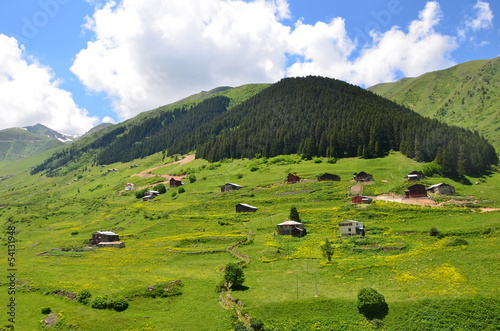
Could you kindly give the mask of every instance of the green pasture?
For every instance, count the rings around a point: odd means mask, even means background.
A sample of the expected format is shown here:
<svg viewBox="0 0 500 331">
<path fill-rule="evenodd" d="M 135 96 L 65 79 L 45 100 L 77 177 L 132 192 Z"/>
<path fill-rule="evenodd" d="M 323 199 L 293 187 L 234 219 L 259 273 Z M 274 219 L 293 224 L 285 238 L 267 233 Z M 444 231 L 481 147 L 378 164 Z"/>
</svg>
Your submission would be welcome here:
<svg viewBox="0 0 500 331">
<path fill-rule="evenodd" d="M 152 177 L 143 178 L 133 175 L 175 161 L 159 154 L 132 163 L 81 167 L 62 177 L 27 176 L 25 167 L 1 169 L 0 214 L 4 227 L 16 226 L 17 307 L 16 330 L 43 330 L 41 308 L 50 307 L 60 318 L 56 330 L 230 330 L 236 321 L 234 311 L 224 308 L 215 289 L 222 277 L 222 269 L 228 262 L 239 262 L 227 249 L 239 243 L 235 250 L 250 257 L 250 263 L 244 267 L 245 279 L 244 287 L 232 291 L 231 295 L 243 303 L 240 310 L 252 318 L 261 320 L 268 330 L 371 330 L 377 328 L 356 310 L 356 295 L 362 287 L 372 287 L 384 295 L 390 309 L 383 322 L 383 330 L 470 330 L 471 326 L 480 325 L 482 330 L 497 330 L 499 325 L 500 276 L 498 234 L 500 230 L 500 211 L 480 209 L 500 207 L 499 173 L 461 183 L 433 176 L 422 181 L 427 185 L 443 182 L 456 186 L 457 195 L 436 197 L 442 206 L 432 207 L 377 201 L 369 205 L 352 205 L 353 174 L 362 170 L 374 175 L 375 182 L 363 186 L 363 194 L 373 196 L 389 193 L 401 196 L 408 185 L 404 175 L 423 166 L 395 152 L 382 159 L 342 159 L 330 164 L 326 159 L 303 160 L 297 156 L 283 156 L 267 159 L 226 160 L 216 163 L 198 159 L 186 164 L 175 164 L 151 170 Z M 53 293 L 61 290 L 76 294 L 86 288 L 94 295 L 128 299 L 129 308 L 122 312 L 95 309 Z M 195 175 L 193 184 L 185 176 L 182 194 L 175 187 L 151 201 L 137 199 L 134 192 L 124 192 L 125 184 L 131 181 L 136 187 L 152 187 L 169 175 Z M 276 235 L 276 225 L 286 220 L 293 205 L 297 208 L 308 234 L 303 239 Z M 119 234 L 126 248 L 101 248 L 84 251 L 92 232 L 108 229 Z M 142 297 L 148 287 L 179 279 L 184 284 L 182 295 L 164 298 Z M 365 237 L 340 238 L 337 224 L 347 218 L 363 222 L 367 231 Z M 324 258 L 320 249 L 327 238 L 335 249 L 331 264 Z M 259 207 L 256 213 L 235 213 L 235 206 L 239 202 Z M 341 175 L 340 182 L 317 182 L 316 177 L 326 172 Z M 229 181 L 244 186 L 242 190 L 222 193 L 219 187 Z M 296 184 L 284 184 L 287 173 L 297 173 L 303 180 Z M 9 300 L 7 281 L 2 281 L 0 302 Z M 436 228 L 439 236 L 430 236 L 430 228 Z M 479 311 L 480 321 L 474 321 L 473 311 Z M 8 239 L 4 232 L 2 242 Z"/>
</svg>

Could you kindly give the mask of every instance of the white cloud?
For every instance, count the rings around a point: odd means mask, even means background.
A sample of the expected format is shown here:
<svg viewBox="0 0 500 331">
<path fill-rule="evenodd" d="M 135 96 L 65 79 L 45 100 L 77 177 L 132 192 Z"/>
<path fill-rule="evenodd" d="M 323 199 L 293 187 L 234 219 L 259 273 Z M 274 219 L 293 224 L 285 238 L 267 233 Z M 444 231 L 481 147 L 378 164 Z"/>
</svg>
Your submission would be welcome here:
<svg viewBox="0 0 500 331">
<path fill-rule="evenodd" d="M 311 26 L 298 25 L 291 35 L 291 39 L 296 46 L 294 51 L 304 57 L 305 61 L 300 63 L 296 63 L 287 69 L 290 76 L 302 76 L 310 74 L 320 74 L 344 80 L 356 84 L 369 86 L 377 83 L 391 81 L 395 79 L 399 72 L 406 76 L 415 76 L 430 71 L 444 68 L 453 64 L 449 54 L 458 47 L 455 38 L 438 33 L 434 29 L 441 19 L 441 12 L 437 2 L 428 2 L 425 7 L 419 14 L 418 18 L 410 23 L 407 32 L 396 26 L 383 33 L 371 31 L 370 36 L 373 42 L 369 45 L 364 45 L 360 54 L 355 60 L 348 60 L 354 49 L 363 47 L 348 38 L 342 18 L 336 18 L 328 25 L 321 23 Z"/>
<path fill-rule="evenodd" d="M 493 21 L 494 15 L 490 7 L 489 3 L 478 0 L 474 7 L 473 7 L 476 12 L 476 16 L 466 21 L 466 26 L 474 31 L 478 31 L 482 29 L 487 29 L 493 27 Z"/>
<path fill-rule="evenodd" d="M 50 68 L 43 66 L 34 59 L 26 56 L 16 39 L 0 34 L 0 129 L 21 126 L 32 125 L 39 123 L 58 131 L 66 133 L 83 133 L 90 129 L 99 119 L 93 117 L 89 117 L 86 110 L 78 108 L 69 92 L 59 88 L 58 83 L 54 78 Z"/>
<path fill-rule="evenodd" d="M 321 22 L 311 25 L 298 21 L 292 27 L 284 25 L 283 20 L 291 18 L 287 0 L 150 0 L 145 2 L 124 0 L 120 2 L 110 1 L 98 7 L 83 27 L 96 36 L 77 54 L 71 70 L 90 91 L 104 92 L 111 97 L 120 120 L 129 118 L 139 113 L 180 99 L 193 93 L 223 85 L 236 86 L 248 83 L 274 82 L 285 76 L 321 75 L 341 79 L 352 83 L 366 86 L 393 80 L 401 75 L 413 76 L 454 65 L 450 55 L 458 46 L 456 38 L 436 31 L 442 16 L 438 2 L 428 1 L 417 18 L 404 28 L 394 26 L 383 32 L 371 31 L 367 45 L 348 37 L 344 18 L 338 17 L 327 23 Z"/>
<path fill-rule="evenodd" d="M 212 0 L 153 0 L 144 2 L 125 0 L 119 4 L 111 2 L 96 11 L 87 26 L 95 35 L 95 41 L 89 42 L 87 48 L 78 53 L 71 69 L 89 90 L 107 93 L 114 101 L 114 105 L 121 119 L 128 118 L 140 112 L 177 100 L 190 94 L 221 85 L 235 86 L 256 82 L 273 82 L 283 77 L 285 60 L 286 44 L 290 28 L 280 24 L 279 20 L 289 16 L 288 4 L 285 0 L 269 1 L 259 0 L 251 2 L 239 0 L 228 1 Z"/>
</svg>

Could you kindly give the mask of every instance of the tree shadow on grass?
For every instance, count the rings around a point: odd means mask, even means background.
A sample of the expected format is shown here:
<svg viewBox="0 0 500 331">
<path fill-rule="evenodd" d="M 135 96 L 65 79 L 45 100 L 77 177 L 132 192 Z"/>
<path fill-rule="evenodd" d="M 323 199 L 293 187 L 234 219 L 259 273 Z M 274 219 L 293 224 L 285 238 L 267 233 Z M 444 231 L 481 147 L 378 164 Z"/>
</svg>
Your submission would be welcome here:
<svg viewBox="0 0 500 331">
<path fill-rule="evenodd" d="M 248 286 L 242 285 L 236 285 L 238 286 L 233 286 L 232 289 L 234 291 L 246 291 L 250 288 Z"/>
</svg>

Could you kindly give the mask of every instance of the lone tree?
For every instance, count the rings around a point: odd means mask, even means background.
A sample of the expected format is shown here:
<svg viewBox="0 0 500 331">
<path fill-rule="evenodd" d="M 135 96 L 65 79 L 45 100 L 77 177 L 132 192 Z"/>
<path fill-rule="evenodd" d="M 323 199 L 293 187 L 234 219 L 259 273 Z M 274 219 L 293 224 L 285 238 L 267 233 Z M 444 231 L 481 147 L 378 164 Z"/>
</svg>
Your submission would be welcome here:
<svg viewBox="0 0 500 331">
<path fill-rule="evenodd" d="M 324 257 L 328 259 L 328 262 L 331 262 L 331 257 L 332 257 L 334 253 L 334 249 L 328 239 L 325 239 L 325 243 L 324 244 L 320 246 L 320 248 L 322 252 Z"/>
<path fill-rule="evenodd" d="M 301 221 L 300 218 L 299 214 L 295 206 L 293 206 L 290 210 L 290 212 L 289 219 L 293 221 L 299 222 Z"/>
<path fill-rule="evenodd" d="M 228 287 L 233 288 L 239 287 L 242 286 L 245 279 L 244 272 L 243 274 L 243 269 L 240 267 L 235 263 L 228 263 L 225 268 L 224 280 L 228 285 Z"/>
<path fill-rule="evenodd" d="M 358 296 L 357 307 L 359 312 L 365 316 L 366 318 L 371 320 L 376 318 L 378 319 L 382 319 L 388 314 L 389 308 L 387 304 L 383 295 L 378 292 L 373 288 L 367 287 L 368 288 L 363 288 L 358 292 Z"/>
</svg>

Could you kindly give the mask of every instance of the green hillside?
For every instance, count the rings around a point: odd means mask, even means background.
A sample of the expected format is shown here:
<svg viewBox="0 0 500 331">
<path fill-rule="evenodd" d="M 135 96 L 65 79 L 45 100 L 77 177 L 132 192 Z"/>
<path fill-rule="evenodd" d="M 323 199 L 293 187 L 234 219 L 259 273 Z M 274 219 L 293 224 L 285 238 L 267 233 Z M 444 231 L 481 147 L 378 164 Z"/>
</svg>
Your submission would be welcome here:
<svg viewBox="0 0 500 331">
<path fill-rule="evenodd" d="M 338 80 L 318 77 L 284 79 L 255 94 L 247 92 L 242 99 L 240 90 L 237 94 L 215 95 L 191 106 L 183 105 L 170 111 L 154 111 L 131 121 L 102 130 L 103 134 L 90 141 L 81 141 L 54 155 L 33 169 L 32 174 L 43 172 L 50 176 L 60 175 L 87 162 L 110 164 L 118 161 L 126 162 L 161 152 L 165 155 L 184 154 L 196 151 L 200 157 L 213 161 L 229 158 L 250 158 L 258 155 L 269 157 L 285 154 L 301 154 L 308 158 L 316 156 L 338 158 L 358 156 L 365 158 L 381 157 L 394 150 L 418 161 L 434 162 L 442 169 L 441 173 L 454 177 L 484 174 L 499 161 L 494 148 L 478 135 L 468 130 L 450 126 L 421 116 L 409 109 L 357 87 Z"/>
<path fill-rule="evenodd" d="M 368 89 L 373 92 L 390 99 L 428 117 L 437 119 L 446 123 L 459 126 L 478 131 L 488 139 L 496 148 L 500 148 L 500 114 L 498 110 L 500 106 L 500 57 L 489 60 L 482 60 L 467 62 L 444 70 L 428 73 L 416 78 L 405 78 L 393 83 L 378 84 Z"/>
<path fill-rule="evenodd" d="M 112 320 L 112 330 L 244 330 L 241 324 L 263 326 L 267 330 L 373 330 L 383 325 L 383 330 L 497 330 L 500 324 L 499 222 L 500 193 L 495 189 L 500 183 L 500 174 L 468 179 L 477 185 L 465 185 L 447 178 L 431 177 L 421 181 L 426 187 L 443 181 L 456 187 L 454 196 L 435 196 L 435 207 L 386 201 L 379 195 L 389 193 L 400 197 L 409 185 L 404 177 L 412 170 L 422 170 L 424 165 L 392 151 L 387 157 L 373 159 L 345 158 L 331 164 L 327 158 L 304 159 L 296 154 L 265 158 L 230 160 L 212 163 L 200 158 L 183 164 L 184 155 L 164 158 L 161 153 L 126 163 L 115 163 L 104 167 L 90 164 L 57 177 L 29 174 L 29 158 L 16 169 L 12 168 L 0 182 L 0 216 L 3 221 L 2 243 L 14 242 L 3 263 L 8 276 L 14 273 L 15 293 L 9 294 L 10 278 L 0 284 L 0 301 L 6 305 L 15 298 L 15 328 L 21 330 L 103 330 Z M 360 314 L 356 306 L 358 290 L 371 286 L 384 296 L 389 308 L 387 316 L 371 321 Z M 154 187 L 168 175 L 185 175 L 183 188 L 171 188 L 150 202 L 136 198 L 136 192 L 143 187 Z M 308 234 L 302 238 L 277 235 L 276 225 L 289 217 L 291 207 L 296 207 Z M 231 262 L 241 263 L 245 278 L 243 286 L 229 291 L 217 292 L 226 265 Z M 98 230 L 115 231 L 125 244 L 125 248 L 102 248 L 86 250 L 91 234 Z M 364 222 L 366 237 L 339 238 L 338 223 L 349 219 Z M 363 186 L 352 181 L 353 174 L 362 170 L 374 175 L 374 181 Z M 355 192 L 373 197 L 376 201 L 368 205 L 352 205 L 350 198 Z M 128 302 L 126 310 L 98 309 L 100 303 L 118 302 Z M 334 250 L 331 263 L 324 257 L 320 248 L 326 239 L 330 241 Z M 339 182 L 317 182 L 316 177 L 326 172 L 340 175 Z M 228 181 L 244 186 L 240 191 L 221 193 L 220 186 Z M 238 202 L 258 207 L 256 213 L 235 213 Z M 284 184 L 287 173 L 297 173 L 303 180 L 296 184 Z M 52 313 L 55 326 L 45 327 L 47 307 Z M 125 193 L 125 183 L 134 183 L 136 190 Z M 91 293 L 90 299 L 72 300 L 84 294 L 85 289 Z"/>
</svg>

